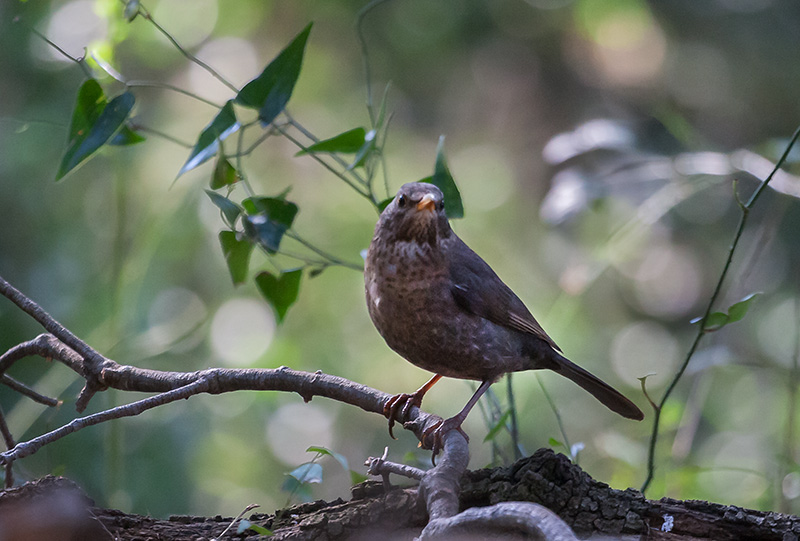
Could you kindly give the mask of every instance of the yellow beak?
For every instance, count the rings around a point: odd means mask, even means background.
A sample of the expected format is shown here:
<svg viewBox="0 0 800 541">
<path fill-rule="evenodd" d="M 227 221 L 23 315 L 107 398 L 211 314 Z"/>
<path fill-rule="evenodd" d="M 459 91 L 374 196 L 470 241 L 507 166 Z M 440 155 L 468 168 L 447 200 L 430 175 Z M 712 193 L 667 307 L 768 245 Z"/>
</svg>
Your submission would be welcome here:
<svg viewBox="0 0 800 541">
<path fill-rule="evenodd" d="M 418 204 L 416 206 L 417 211 L 427 210 L 433 213 L 435 210 L 436 202 L 434 196 L 431 194 L 425 194 Z"/>
</svg>

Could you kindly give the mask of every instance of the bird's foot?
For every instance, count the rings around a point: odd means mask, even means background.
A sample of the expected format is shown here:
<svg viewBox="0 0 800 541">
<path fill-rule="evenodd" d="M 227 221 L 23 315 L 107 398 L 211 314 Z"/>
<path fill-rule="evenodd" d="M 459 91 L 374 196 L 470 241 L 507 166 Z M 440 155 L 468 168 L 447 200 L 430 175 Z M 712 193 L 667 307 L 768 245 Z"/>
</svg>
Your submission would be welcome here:
<svg viewBox="0 0 800 541">
<path fill-rule="evenodd" d="M 418 391 L 410 394 L 406 393 L 401 393 L 393 396 L 384 404 L 383 413 L 388 420 L 389 434 L 393 439 L 397 439 L 393 434 L 393 428 L 396 417 L 402 424 L 406 421 L 412 407 L 420 407 L 425 393 Z"/>
<path fill-rule="evenodd" d="M 435 457 L 443 447 L 443 436 L 448 432 L 452 430 L 457 430 L 469 443 L 469 437 L 464 431 L 461 426 L 465 419 L 460 414 L 443 421 L 440 421 L 426 429 L 423 434 L 421 445 L 432 450 L 432 462 L 435 467 Z"/>
</svg>

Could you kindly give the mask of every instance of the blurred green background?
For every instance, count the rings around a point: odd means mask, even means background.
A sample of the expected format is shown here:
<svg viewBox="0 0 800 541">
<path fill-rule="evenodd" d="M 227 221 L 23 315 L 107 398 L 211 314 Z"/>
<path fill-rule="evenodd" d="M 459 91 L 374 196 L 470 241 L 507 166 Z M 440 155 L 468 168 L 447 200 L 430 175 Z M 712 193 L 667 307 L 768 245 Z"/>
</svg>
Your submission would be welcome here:
<svg viewBox="0 0 800 541">
<path fill-rule="evenodd" d="M 648 391 L 659 399 L 697 331 L 688 321 L 701 313 L 718 276 L 739 215 L 730 180 L 747 196 L 777 159 L 800 119 L 799 11 L 791 0 L 739 0 L 648 2 L 641 0 L 398 0 L 379 5 L 364 19 L 376 99 L 390 81 L 388 108 L 393 114 L 385 152 L 391 188 L 432 174 L 438 135 L 445 134 L 449 165 L 461 190 L 467 216 L 453 227 L 520 296 L 567 355 L 633 397 L 649 417 L 638 425 L 611 414 L 575 385 L 547 372 L 538 376 L 556 402 L 571 443 L 583 443 L 579 463 L 594 477 L 620 489 L 642 484 L 652 415 L 636 379 L 649 374 Z M 127 24 L 116 0 L 0 2 L 0 273 L 91 345 L 118 362 L 148 368 L 189 371 L 214 366 L 291 368 L 336 374 L 391 393 L 413 391 L 429 376 L 388 350 L 366 314 L 361 273 L 336 267 L 303 282 L 299 300 L 281 327 L 252 284 L 233 288 L 215 235 L 224 226 L 204 193 L 213 166 L 205 165 L 172 182 L 190 151 L 157 135 L 134 147 L 108 149 L 60 184 L 53 181 L 65 144 L 73 103 L 84 74 L 31 32 L 34 27 L 75 57 L 94 52 L 131 80 L 164 81 L 221 103 L 233 93 L 183 57 L 141 17 Z M 722 296 L 721 309 L 755 290 L 763 292 L 744 320 L 707 337 L 663 413 L 656 476 L 648 497 L 699 498 L 763 509 L 799 512 L 800 482 L 796 432 L 800 254 L 797 151 L 755 209 Z M 53 472 L 74 478 L 102 505 L 159 516 L 182 513 L 235 515 L 250 502 L 269 510 L 285 505 L 288 494 L 280 491 L 287 472 L 311 458 L 307 446 L 325 446 L 346 456 L 353 470 L 388 446 L 390 460 L 430 461 L 409 433 L 391 441 L 384 418 L 317 397 L 309 405 L 293 394 L 246 392 L 200 397 L 70 435 L 15 465 L 18 482 Z M 156 20 L 190 50 L 240 87 L 257 74 L 310 20 L 314 22 L 302 73 L 289 106 L 294 117 L 321 138 L 367 124 L 363 66 L 354 23 L 362 1 L 162 0 L 144 3 Z M 301 207 L 295 228 L 317 246 L 357 264 L 370 239 L 377 214 L 366 202 L 284 139 L 271 138 L 245 162 L 255 190 L 272 196 L 291 186 L 290 198 Z M 16 439 L 27 439 L 68 422 L 82 381 L 63 367 L 34 358 L 15 365 L 9 374 L 66 403 L 49 411 L 0 387 L 0 402 Z M 135 121 L 191 144 L 216 110 L 167 89 L 136 88 Z M 522 444 L 529 453 L 562 436 L 533 372 L 514 376 Z M 8 302 L 0 301 L 0 350 L 34 337 L 41 329 Z M 463 381 L 443 381 L 425 398 L 426 411 L 452 416 L 473 392 Z M 348 497 L 350 476 L 338 463 L 324 458 L 325 481 L 312 489 L 314 498 Z M 467 421 L 473 469 L 493 461 L 486 426 L 477 409 Z M 94 398 L 90 413 L 140 397 L 111 390 Z M 111 96 L 123 87 L 107 78 L 102 81 Z M 264 255 L 255 255 L 252 269 L 265 268 Z M 494 390 L 505 401 L 505 383 Z"/>
</svg>

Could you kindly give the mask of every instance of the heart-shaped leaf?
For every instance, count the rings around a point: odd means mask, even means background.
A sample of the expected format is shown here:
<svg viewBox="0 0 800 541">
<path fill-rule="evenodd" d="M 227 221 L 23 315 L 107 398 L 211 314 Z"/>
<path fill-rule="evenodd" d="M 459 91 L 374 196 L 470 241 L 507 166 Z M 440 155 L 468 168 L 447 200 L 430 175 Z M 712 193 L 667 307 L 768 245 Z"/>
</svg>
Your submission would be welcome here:
<svg viewBox="0 0 800 541">
<path fill-rule="evenodd" d="M 460 193 L 450 172 L 445 158 L 444 149 L 444 136 L 441 136 L 438 145 L 434 173 L 429 182 L 440 188 L 444 195 L 445 209 L 448 218 L 462 218 L 464 214 L 463 206 Z"/>
<path fill-rule="evenodd" d="M 254 197 L 243 200 L 243 205 L 248 214 L 243 221 L 245 233 L 258 242 L 270 253 L 276 253 L 284 234 L 291 226 L 298 211 L 297 205 L 281 198 L 259 197 Z"/>
<path fill-rule="evenodd" d="M 313 452 L 322 455 L 329 456 L 335 459 L 345 470 L 349 469 L 347 458 L 341 454 L 324 447 L 312 446 L 308 448 L 307 447 L 306 452 Z"/>
<path fill-rule="evenodd" d="M 244 86 L 235 99 L 237 103 L 243 106 L 259 110 L 259 118 L 264 125 L 268 124 L 273 121 L 275 117 L 283 111 L 291 96 L 296 82 L 299 76 L 307 40 L 313 23 L 309 23 L 275 59 L 267 65 L 263 72 Z"/>
<path fill-rule="evenodd" d="M 261 293 L 275 310 L 277 317 L 279 323 L 282 322 L 290 306 L 297 300 L 302 273 L 302 269 L 281 272 L 277 277 L 266 271 L 261 272 L 256 276 L 255 281 L 258 288 Z"/>
<path fill-rule="evenodd" d="M 99 84 L 93 79 L 89 79 L 80 88 L 75 107 L 70 128 L 69 143 L 62 159 L 55 180 L 60 180 L 70 172 L 87 161 L 98 150 L 120 131 L 130 114 L 135 102 L 135 97 L 130 92 L 126 92 L 116 97 L 107 103 L 106 98 Z"/>
<path fill-rule="evenodd" d="M 317 463 L 310 462 L 302 464 L 294 470 L 288 474 L 302 483 L 321 483 L 323 479 L 322 472 L 323 474 L 322 466 Z"/>
<path fill-rule="evenodd" d="M 243 211 L 241 207 L 226 197 L 210 190 L 205 190 L 211 200 L 221 211 L 228 225 L 233 228 L 236 220 Z"/>
<path fill-rule="evenodd" d="M 217 160 L 212 179 L 210 183 L 210 187 L 215 190 L 223 187 L 229 185 L 236 183 L 239 179 L 238 173 L 228 160 L 220 156 Z"/>
<path fill-rule="evenodd" d="M 229 100 L 220 110 L 214 118 L 203 130 L 200 135 L 187 160 L 182 167 L 177 176 L 178 177 L 200 165 L 211 158 L 217 153 L 219 146 L 219 142 L 236 132 L 240 128 L 240 124 L 237 120 L 233 106 L 233 100 Z"/>
<path fill-rule="evenodd" d="M 250 256 L 254 246 L 247 238 L 242 239 L 238 239 L 236 233 L 232 231 L 221 231 L 219 234 L 219 239 L 233 283 L 237 286 L 243 284 L 246 280 L 249 267 Z"/>
</svg>

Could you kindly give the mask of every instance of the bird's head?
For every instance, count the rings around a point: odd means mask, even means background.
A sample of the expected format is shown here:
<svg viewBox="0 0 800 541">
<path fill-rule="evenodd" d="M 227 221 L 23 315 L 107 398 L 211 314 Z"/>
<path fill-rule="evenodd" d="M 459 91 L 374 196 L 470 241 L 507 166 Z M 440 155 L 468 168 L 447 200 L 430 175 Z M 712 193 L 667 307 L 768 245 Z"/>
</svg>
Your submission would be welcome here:
<svg viewBox="0 0 800 541">
<path fill-rule="evenodd" d="M 416 241 L 420 243 L 435 244 L 439 239 L 450 237 L 451 231 L 444 209 L 444 199 L 441 190 L 432 184 L 422 182 L 406 183 L 400 189 L 395 197 L 382 213 L 378 224 L 378 228 L 388 241 Z"/>
</svg>

